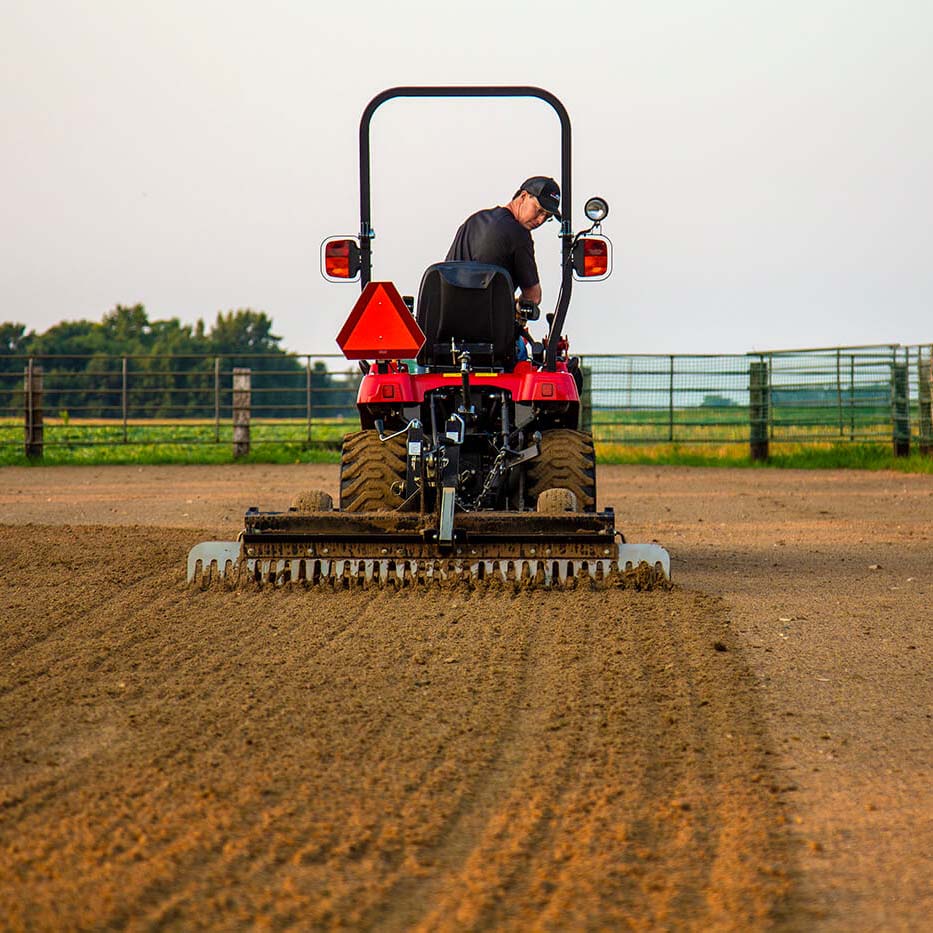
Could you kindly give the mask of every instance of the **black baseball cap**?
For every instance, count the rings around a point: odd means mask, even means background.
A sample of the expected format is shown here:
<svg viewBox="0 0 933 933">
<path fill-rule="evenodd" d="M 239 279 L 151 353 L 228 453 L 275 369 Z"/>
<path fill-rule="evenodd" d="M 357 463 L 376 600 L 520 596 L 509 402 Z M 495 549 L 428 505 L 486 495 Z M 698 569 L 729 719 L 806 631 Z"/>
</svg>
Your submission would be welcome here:
<svg viewBox="0 0 933 933">
<path fill-rule="evenodd" d="M 561 216 L 559 208 L 560 202 L 560 188 L 554 179 L 546 176 L 533 176 L 522 183 L 520 189 L 537 198 L 542 208 L 560 220 Z"/>
</svg>

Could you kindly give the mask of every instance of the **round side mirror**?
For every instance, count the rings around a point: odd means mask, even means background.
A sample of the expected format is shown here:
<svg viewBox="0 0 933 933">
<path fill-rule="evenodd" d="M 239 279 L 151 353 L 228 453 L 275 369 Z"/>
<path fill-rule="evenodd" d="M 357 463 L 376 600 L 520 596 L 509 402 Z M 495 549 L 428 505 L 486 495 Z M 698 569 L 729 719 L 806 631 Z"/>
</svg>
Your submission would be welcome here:
<svg viewBox="0 0 933 933">
<path fill-rule="evenodd" d="M 584 213 L 589 220 L 594 223 L 598 223 L 605 219 L 609 212 L 609 208 L 608 204 L 603 198 L 597 197 L 592 197 L 586 203 L 584 207 Z"/>
</svg>

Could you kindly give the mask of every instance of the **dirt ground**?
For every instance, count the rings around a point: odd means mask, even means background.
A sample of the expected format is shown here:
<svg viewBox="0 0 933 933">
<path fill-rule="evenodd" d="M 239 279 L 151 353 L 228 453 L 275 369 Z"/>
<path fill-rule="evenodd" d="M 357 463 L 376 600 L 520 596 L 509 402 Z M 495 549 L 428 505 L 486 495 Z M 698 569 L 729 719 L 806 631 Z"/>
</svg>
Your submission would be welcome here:
<svg viewBox="0 0 933 933">
<path fill-rule="evenodd" d="M 349 929 L 921 930 L 933 911 L 933 681 L 930 658 L 933 605 L 933 477 L 888 474 L 601 467 L 600 503 L 615 505 L 628 540 L 656 540 L 669 547 L 677 586 L 671 592 L 582 591 L 566 593 L 246 592 L 189 591 L 184 584 L 185 551 L 200 539 L 236 536 L 245 507 L 284 508 L 295 491 L 317 485 L 336 493 L 336 468 L 329 466 L 5 468 L 0 475 L 0 841 L 0 926 L 11 929 Z"/>
</svg>

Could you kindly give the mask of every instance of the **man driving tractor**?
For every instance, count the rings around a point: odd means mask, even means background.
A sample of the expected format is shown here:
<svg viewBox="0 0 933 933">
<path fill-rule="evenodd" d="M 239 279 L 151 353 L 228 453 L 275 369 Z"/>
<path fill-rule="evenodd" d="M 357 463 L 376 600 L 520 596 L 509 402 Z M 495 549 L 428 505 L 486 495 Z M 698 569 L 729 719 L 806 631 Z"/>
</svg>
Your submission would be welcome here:
<svg viewBox="0 0 933 933">
<path fill-rule="evenodd" d="M 525 341 L 533 342 L 527 328 L 528 315 L 522 308 L 523 302 L 534 306 L 533 320 L 536 316 L 542 295 L 531 232 L 553 217 L 560 219 L 560 188 L 554 179 L 546 176 L 533 176 L 524 182 L 507 205 L 481 210 L 473 214 L 459 227 L 446 257 L 447 261 L 474 261 L 498 265 L 508 272 L 515 287 L 520 290 L 516 322 L 517 357 L 520 361 L 529 358 Z"/>
</svg>

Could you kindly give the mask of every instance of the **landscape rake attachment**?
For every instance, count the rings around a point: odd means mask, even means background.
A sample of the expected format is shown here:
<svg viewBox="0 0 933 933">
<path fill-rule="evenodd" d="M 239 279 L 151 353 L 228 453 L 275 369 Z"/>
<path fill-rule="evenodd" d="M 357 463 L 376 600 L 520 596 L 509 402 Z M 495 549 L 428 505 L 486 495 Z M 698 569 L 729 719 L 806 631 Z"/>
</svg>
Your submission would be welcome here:
<svg viewBox="0 0 933 933">
<path fill-rule="evenodd" d="M 581 586 L 651 588 L 670 579 L 668 552 L 654 544 L 627 544 L 617 540 L 612 509 L 601 513 L 521 514 L 502 512 L 466 513 L 459 517 L 454 539 L 448 546 L 437 543 L 438 529 L 418 513 L 382 512 L 363 513 L 321 512 L 263 513 L 253 509 L 246 513 L 245 529 L 237 541 L 208 541 L 195 546 L 188 555 L 187 582 L 203 589 L 212 585 L 231 586 L 418 587 L 463 585 L 469 588 L 505 586 L 556 589 Z"/>
</svg>

